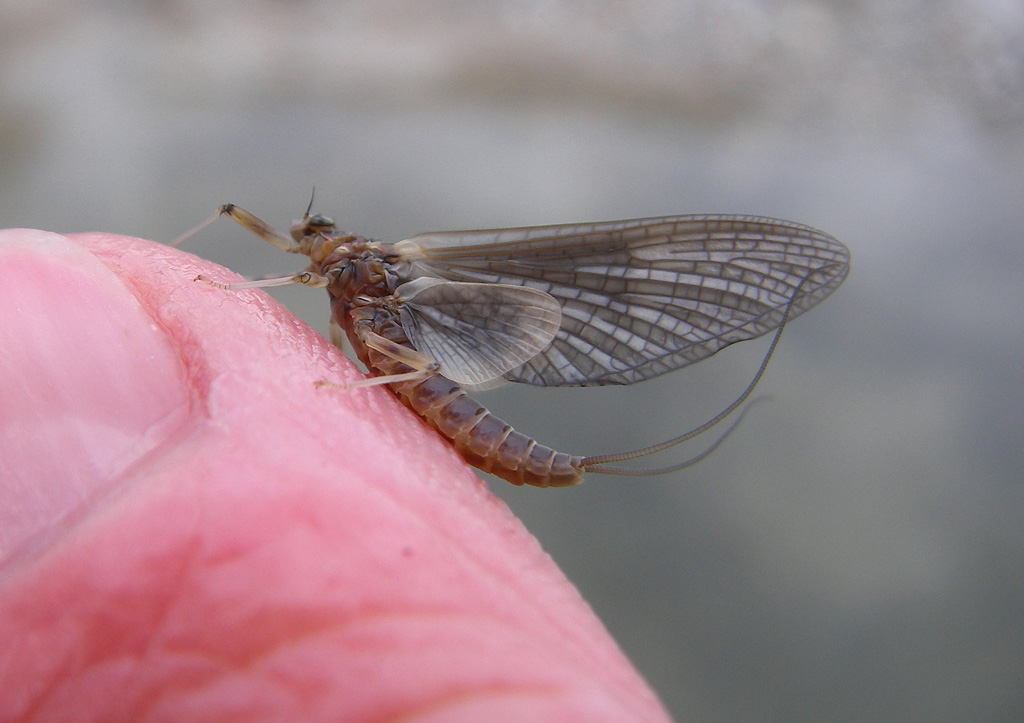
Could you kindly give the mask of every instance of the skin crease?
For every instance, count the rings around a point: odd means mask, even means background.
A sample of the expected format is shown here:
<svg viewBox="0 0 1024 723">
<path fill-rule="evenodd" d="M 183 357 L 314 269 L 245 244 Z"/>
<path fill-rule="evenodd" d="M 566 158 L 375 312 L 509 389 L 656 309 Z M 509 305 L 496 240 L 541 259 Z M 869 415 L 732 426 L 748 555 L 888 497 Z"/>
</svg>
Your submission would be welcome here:
<svg viewBox="0 0 1024 723">
<path fill-rule="evenodd" d="M 0 720 L 151 721 L 501 720 L 660 721 L 668 715 L 583 600 L 521 524 L 444 442 L 381 388 L 341 391 L 315 388 L 320 378 L 342 383 L 359 375 L 343 354 L 260 291 L 225 292 L 191 280 L 199 273 L 230 282 L 235 275 L 180 251 L 139 239 L 93 234 L 66 236 L 15 229 L 0 236 Z"/>
</svg>

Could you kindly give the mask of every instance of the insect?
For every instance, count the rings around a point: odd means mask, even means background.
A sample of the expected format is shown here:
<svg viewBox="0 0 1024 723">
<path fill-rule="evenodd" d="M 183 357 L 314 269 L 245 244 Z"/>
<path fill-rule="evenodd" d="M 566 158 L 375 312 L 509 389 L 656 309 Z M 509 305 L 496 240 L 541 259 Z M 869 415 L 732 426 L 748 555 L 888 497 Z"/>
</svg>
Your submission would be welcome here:
<svg viewBox="0 0 1024 723">
<path fill-rule="evenodd" d="M 468 463 L 517 485 L 566 486 L 581 483 L 584 472 L 619 474 L 658 474 L 681 469 L 708 454 L 728 433 L 694 459 L 652 471 L 617 466 L 619 462 L 649 455 L 693 438 L 725 418 L 745 401 L 762 375 L 786 322 L 820 302 L 840 285 L 849 271 L 850 251 L 835 238 L 807 226 L 769 218 L 725 215 L 659 217 L 601 223 L 423 234 L 391 245 L 340 231 L 332 219 L 307 211 L 286 236 L 234 204 L 226 204 L 211 218 L 179 239 L 177 243 L 225 215 L 283 251 L 309 257 L 307 270 L 283 277 L 227 284 L 196 278 L 226 290 L 298 284 L 326 288 L 331 299 L 331 340 L 340 346 L 342 331 L 371 375 L 344 388 L 384 385 L 451 443 Z M 775 329 L 777 333 L 754 379 L 740 397 L 706 424 L 662 443 L 616 455 L 574 456 L 544 446 L 497 418 L 466 393 L 510 381 L 542 386 L 578 386 L 635 383 L 696 362 L 735 342 L 755 338 Z"/>
</svg>

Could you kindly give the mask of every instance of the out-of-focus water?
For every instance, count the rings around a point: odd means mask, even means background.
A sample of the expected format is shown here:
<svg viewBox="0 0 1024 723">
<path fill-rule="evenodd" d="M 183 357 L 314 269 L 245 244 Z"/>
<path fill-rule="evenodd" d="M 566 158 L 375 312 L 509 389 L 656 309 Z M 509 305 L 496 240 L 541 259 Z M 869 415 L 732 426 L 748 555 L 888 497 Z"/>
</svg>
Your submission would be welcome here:
<svg viewBox="0 0 1024 723">
<path fill-rule="evenodd" d="M 1010 720 L 1024 717 L 1024 543 L 1021 432 L 1024 420 L 1024 11 L 1017 2 L 743 2 L 527 2 L 205 3 L 64 3 L 0 6 L 0 225 L 71 231 L 103 230 L 170 240 L 231 200 L 281 228 L 303 211 L 315 184 L 318 210 L 353 231 L 392 241 L 423 231 L 610 219 L 671 213 L 726 212 L 771 215 L 815 225 L 845 241 L 853 251 L 853 272 L 838 293 L 789 328 L 762 388 L 770 397 L 711 460 L 677 475 L 643 481 L 594 476 L 577 490 L 542 491 L 493 484 L 580 589 L 677 717 L 707 720 Z M 505 388 L 482 397 L 493 410 L 542 441 L 573 453 L 602 453 L 650 443 L 702 422 L 734 397 L 753 373 L 766 343 L 752 341 L 683 371 L 630 388 L 575 390 Z M 187 248 L 249 276 L 289 272 L 296 262 L 223 221 Z M 299 288 L 274 293 L 317 328 L 327 330 L 324 294 Z"/>
</svg>

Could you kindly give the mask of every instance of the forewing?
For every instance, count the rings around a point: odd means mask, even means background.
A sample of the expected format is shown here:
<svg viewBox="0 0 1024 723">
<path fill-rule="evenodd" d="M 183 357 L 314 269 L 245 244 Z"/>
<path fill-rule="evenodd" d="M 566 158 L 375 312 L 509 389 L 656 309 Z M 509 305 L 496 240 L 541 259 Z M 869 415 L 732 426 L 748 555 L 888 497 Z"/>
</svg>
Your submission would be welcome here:
<svg viewBox="0 0 1024 723">
<path fill-rule="evenodd" d="M 395 292 L 401 302 L 401 323 L 414 347 L 440 364 L 443 375 L 468 388 L 481 389 L 501 384 L 503 375 L 527 362 L 550 344 L 559 328 L 561 314 L 558 302 L 545 292 L 519 286 L 484 283 L 463 283 L 423 277 L 402 285 Z"/>
<path fill-rule="evenodd" d="M 730 344 L 761 335 L 778 327 L 788 302 L 795 297 L 790 319 L 819 303 L 841 284 L 849 269 L 849 251 L 830 235 L 806 226 L 768 218 L 741 216 L 674 216 L 605 223 L 421 235 L 395 245 L 395 252 L 409 265 L 410 277 L 431 276 L 462 282 L 528 286 L 551 295 L 561 306 L 561 324 L 548 348 L 503 375 L 508 380 L 540 385 L 626 384 L 649 378 L 703 359 Z"/>
</svg>

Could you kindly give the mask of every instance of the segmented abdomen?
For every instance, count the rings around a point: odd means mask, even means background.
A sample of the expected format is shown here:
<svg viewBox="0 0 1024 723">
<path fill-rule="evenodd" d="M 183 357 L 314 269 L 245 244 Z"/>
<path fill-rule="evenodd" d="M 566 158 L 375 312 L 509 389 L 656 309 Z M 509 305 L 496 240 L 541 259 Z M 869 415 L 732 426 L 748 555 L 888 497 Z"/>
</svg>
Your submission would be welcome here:
<svg viewBox="0 0 1024 723">
<path fill-rule="evenodd" d="M 472 399 L 458 384 L 436 374 L 421 380 L 388 385 L 403 403 L 418 414 L 447 439 L 468 463 L 516 485 L 526 484 L 543 487 L 576 485 L 583 480 L 582 458 L 558 452 L 515 430 Z M 367 350 L 368 364 L 375 373 L 382 375 L 400 374 L 411 371 L 409 367 L 373 350 Z"/>
</svg>

